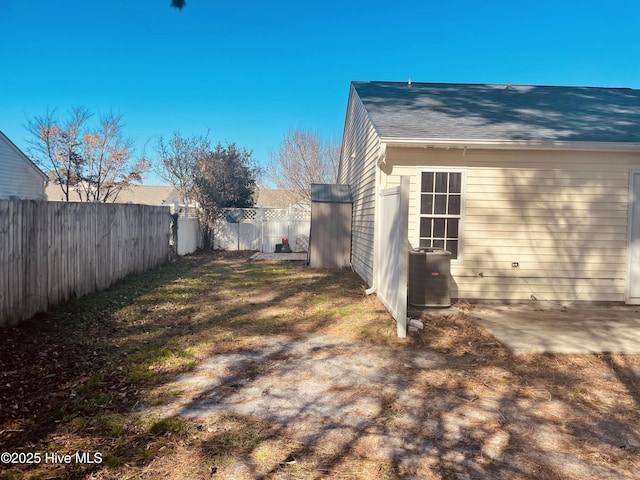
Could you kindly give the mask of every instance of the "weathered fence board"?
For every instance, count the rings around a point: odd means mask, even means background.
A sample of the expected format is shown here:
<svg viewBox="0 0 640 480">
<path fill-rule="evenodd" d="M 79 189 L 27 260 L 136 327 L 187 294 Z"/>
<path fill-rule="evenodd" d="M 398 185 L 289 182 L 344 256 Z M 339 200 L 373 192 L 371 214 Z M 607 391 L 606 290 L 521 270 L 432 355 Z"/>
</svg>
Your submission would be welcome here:
<svg viewBox="0 0 640 480">
<path fill-rule="evenodd" d="M 143 205 L 0 200 L 0 325 L 17 322 L 71 298 L 105 288 L 129 274 L 140 273 L 165 263 L 169 256 L 169 239 L 170 217 L 169 208 Z"/>
</svg>

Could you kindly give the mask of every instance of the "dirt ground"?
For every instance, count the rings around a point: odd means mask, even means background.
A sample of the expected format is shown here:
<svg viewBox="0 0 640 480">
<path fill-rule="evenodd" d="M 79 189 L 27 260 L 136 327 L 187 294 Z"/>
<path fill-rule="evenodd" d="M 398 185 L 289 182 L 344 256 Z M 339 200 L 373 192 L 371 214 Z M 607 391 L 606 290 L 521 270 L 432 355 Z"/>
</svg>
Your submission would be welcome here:
<svg viewBox="0 0 640 480">
<path fill-rule="evenodd" d="M 134 478 L 315 479 L 415 479 L 635 479 L 640 471 L 640 355 L 581 354 L 513 354 L 469 318 L 472 305 L 459 304 L 463 313 L 454 317 L 424 317 L 425 329 L 405 340 L 395 338 L 395 325 L 375 297 L 364 297 L 362 283 L 352 272 L 311 272 L 300 264 L 265 264 L 248 262 L 245 255 L 199 256 L 183 259 L 157 272 L 126 280 L 106 292 L 82 298 L 24 325 L 3 329 L 0 345 L 0 452 L 61 454 L 47 462 L 0 464 L 0 479 L 44 478 L 130 479 Z M 100 462 L 61 462 L 61 455 L 90 451 Z"/>
</svg>

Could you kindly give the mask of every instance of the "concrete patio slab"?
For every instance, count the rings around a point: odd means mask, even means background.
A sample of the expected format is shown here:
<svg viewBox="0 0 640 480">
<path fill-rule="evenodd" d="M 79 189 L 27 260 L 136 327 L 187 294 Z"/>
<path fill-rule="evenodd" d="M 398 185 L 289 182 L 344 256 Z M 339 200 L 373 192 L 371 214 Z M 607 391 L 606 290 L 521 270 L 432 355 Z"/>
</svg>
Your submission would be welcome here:
<svg viewBox="0 0 640 480">
<path fill-rule="evenodd" d="M 536 303 L 515 305 L 479 305 L 469 312 L 469 316 L 485 328 L 502 343 L 515 353 L 613 353 L 640 354 L 640 307 L 620 305 L 607 306 L 585 305 L 566 307 L 547 306 Z"/>
<path fill-rule="evenodd" d="M 278 253 L 257 252 L 250 257 L 250 260 L 257 261 L 307 261 L 307 252 Z"/>
</svg>

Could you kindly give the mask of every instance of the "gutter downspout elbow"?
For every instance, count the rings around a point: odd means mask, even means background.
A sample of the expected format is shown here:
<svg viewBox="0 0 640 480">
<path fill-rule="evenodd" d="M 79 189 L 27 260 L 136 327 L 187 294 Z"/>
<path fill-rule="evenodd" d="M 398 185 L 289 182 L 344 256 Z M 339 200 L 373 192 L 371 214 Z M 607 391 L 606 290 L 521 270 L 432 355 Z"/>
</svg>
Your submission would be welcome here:
<svg viewBox="0 0 640 480">
<path fill-rule="evenodd" d="M 384 164 L 386 164 L 386 158 L 387 144 L 383 142 L 380 145 L 380 149 L 378 157 L 376 163 L 378 167 L 380 167 Z"/>
</svg>

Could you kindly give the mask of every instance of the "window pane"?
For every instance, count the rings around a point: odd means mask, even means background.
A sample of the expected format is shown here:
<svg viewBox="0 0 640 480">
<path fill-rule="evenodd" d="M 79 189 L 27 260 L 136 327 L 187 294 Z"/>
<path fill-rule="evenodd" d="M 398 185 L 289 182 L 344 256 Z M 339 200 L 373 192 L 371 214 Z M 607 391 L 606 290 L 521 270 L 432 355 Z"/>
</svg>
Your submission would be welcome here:
<svg viewBox="0 0 640 480">
<path fill-rule="evenodd" d="M 457 219 L 448 219 L 447 222 L 447 238 L 450 239 L 457 239 L 458 237 L 458 226 L 459 220 Z"/>
<path fill-rule="evenodd" d="M 459 215 L 460 213 L 461 197 L 460 195 L 452 195 L 450 196 L 449 197 L 449 205 L 448 214 L 451 215 Z"/>
<path fill-rule="evenodd" d="M 421 214 L 429 214 L 429 215 L 433 213 L 433 195 L 429 194 L 422 194 L 421 197 Z"/>
<path fill-rule="evenodd" d="M 419 208 L 420 222 L 419 227 L 419 247 L 443 248 L 450 252 L 452 260 L 458 258 L 458 251 L 462 246 L 460 238 L 461 232 L 462 196 L 463 172 L 431 171 L 421 172 Z"/>
<path fill-rule="evenodd" d="M 438 193 L 447 193 L 447 184 L 448 174 L 445 172 L 437 172 L 436 174 L 435 187 L 435 192 Z"/>
<path fill-rule="evenodd" d="M 421 218 L 420 221 L 420 237 L 431 237 L 432 235 L 432 219 L 430 218 Z"/>
<path fill-rule="evenodd" d="M 449 176 L 449 193 L 461 193 L 461 184 L 462 174 L 460 173 L 450 173 Z"/>
<path fill-rule="evenodd" d="M 432 241 L 430 238 L 421 238 L 420 241 L 419 248 L 429 248 L 433 245 L 431 245 Z"/>
<path fill-rule="evenodd" d="M 452 253 L 451 257 L 452 259 L 456 259 L 458 255 L 458 241 L 455 241 L 447 240 L 446 245 L 446 250 L 447 250 Z"/>
<path fill-rule="evenodd" d="M 433 237 L 437 237 L 444 238 L 445 236 L 445 219 L 443 218 L 435 218 L 433 221 L 434 224 L 433 229 Z"/>
<path fill-rule="evenodd" d="M 422 175 L 422 184 L 421 191 L 424 192 L 433 192 L 433 177 L 434 173 L 432 172 L 423 172 Z"/>
<path fill-rule="evenodd" d="M 435 207 L 434 212 L 435 214 L 439 214 L 441 215 L 446 214 L 446 204 L 447 196 L 445 195 L 435 195 Z"/>
</svg>

